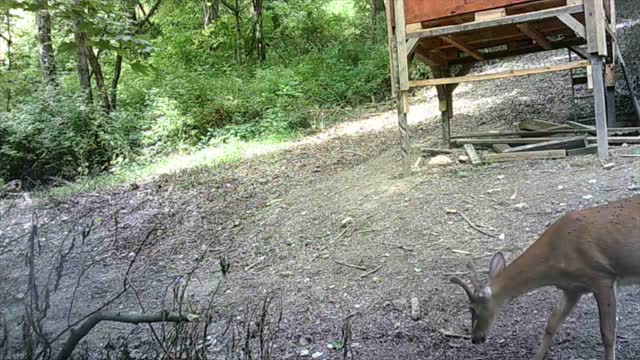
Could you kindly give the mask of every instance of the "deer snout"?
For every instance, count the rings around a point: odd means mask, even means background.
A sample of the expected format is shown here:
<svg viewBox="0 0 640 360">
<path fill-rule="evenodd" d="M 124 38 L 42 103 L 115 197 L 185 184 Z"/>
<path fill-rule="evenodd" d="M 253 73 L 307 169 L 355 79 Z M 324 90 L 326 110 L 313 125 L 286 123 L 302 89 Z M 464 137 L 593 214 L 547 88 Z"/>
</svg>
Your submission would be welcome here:
<svg viewBox="0 0 640 360">
<path fill-rule="evenodd" d="M 486 342 L 486 336 L 474 336 L 472 339 L 472 343 L 478 345 L 476 344 L 481 344 Z"/>
</svg>

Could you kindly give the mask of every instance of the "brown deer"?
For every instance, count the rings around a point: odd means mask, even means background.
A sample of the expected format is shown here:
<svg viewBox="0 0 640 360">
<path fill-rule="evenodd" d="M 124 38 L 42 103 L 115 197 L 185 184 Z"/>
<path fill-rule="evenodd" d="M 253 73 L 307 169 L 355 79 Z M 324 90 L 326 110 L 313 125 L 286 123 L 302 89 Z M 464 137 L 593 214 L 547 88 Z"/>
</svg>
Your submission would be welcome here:
<svg viewBox="0 0 640 360">
<path fill-rule="evenodd" d="M 451 282 L 461 286 L 469 298 L 472 321 L 472 342 L 476 344 L 485 342 L 498 310 L 511 300 L 533 289 L 554 285 L 563 292 L 561 300 L 548 319 L 543 339 L 534 359 L 539 360 L 543 359 L 558 329 L 584 294 L 593 293 L 598 305 L 601 333 L 607 360 L 615 360 L 616 330 L 616 286 L 640 283 L 640 195 L 601 206 L 567 213 L 548 228 L 526 251 L 507 266 L 501 253 L 495 254 L 490 261 L 488 282 L 484 283 L 478 281 L 475 271 L 470 264 L 472 288 L 460 278 L 452 277 Z"/>
</svg>

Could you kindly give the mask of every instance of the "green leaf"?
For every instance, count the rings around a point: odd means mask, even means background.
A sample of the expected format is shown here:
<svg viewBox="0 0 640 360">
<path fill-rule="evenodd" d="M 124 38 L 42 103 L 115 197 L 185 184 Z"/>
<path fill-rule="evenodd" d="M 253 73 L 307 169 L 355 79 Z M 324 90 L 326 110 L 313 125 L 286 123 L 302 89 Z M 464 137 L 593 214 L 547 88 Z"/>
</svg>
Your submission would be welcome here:
<svg viewBox="0 0 640 360">
<path fill-rule="evenodd" d="M 135 62 L 130 63 L 130 66 L 133 71 L 137 73 L 145 75 L 148 74 L 149 70 L 149 66 L 145 65 L 138 61 L 133 61 Z"/>
</svg>

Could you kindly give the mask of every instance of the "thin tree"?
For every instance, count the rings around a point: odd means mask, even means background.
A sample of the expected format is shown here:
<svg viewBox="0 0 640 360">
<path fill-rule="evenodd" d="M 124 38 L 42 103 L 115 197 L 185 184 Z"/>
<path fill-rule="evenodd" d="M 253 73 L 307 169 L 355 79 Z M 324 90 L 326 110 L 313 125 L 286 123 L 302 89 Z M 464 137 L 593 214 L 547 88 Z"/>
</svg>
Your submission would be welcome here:
<svg viewBox="0 0 640 360">
<path fill-rule="evenodd" d="M 54 51 L 52 44 L 51 27 L 51 16 L 49 10 L 48 0 L 34 0 L 37 7 L 36 16 L 37 38 L 40 68 L 44 82 L 48 85 L 54 85 L 57 83 L 56 76 L 56 71 Z"/>
<path fill-rule="evenodd" d="M 264 38 L 263 23 L 263 0 L 252 0 L 253 10 L 253 37 L 256 54 L 259 61 L 262 62 L 266 61 L 266 55 L 267 57 L 265 42 Z"/>
<path fill-rule="evenodd" d="M 5 41 L 6 45 L 6 68 L 8 74 L 13 70 L 13 57 L 12 46 L 13 44 L 12 31 L 11 14 L 9 9 L 7 9 L 4 15 L 5 29 L 6 33 L 0 33 L 0 38 Z M 12 92 L 11 87 L 7 87 L 6 92 L 6 110 L 7 112 L 11 110 Z"/>
</svg>

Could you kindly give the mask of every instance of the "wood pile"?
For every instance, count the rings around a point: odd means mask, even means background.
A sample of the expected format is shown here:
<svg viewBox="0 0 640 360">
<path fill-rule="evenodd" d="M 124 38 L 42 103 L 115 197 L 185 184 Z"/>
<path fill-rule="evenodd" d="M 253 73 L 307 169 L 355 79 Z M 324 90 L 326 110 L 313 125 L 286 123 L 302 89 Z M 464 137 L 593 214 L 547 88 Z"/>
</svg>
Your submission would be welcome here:
<svg viewBox="0 0 640 360">
<path fill-rule="evenodd" d="M 549 159 L 555 159 L 597 153 L 596 128 L 592 126 L 570 121 L 565 124 L 561 124 L 540 120 L 528 120 L 517 125 L 517 131 L 467 134 L 462 136 L 451 136 L 451 146 L 463 146 L 469 160 L 475 165 L 483 163 L 524 160 Z M 627 128 L 608 128 L 609 143 L 613 145 L 630 144 L 640 144 L 640 127 L 631 127 Z M 423 157 L 433 156 L 435 149 L 423 148 Z M 486 151 L 477 151 L 480 149 L 486 149 Z"/>
</svg>

